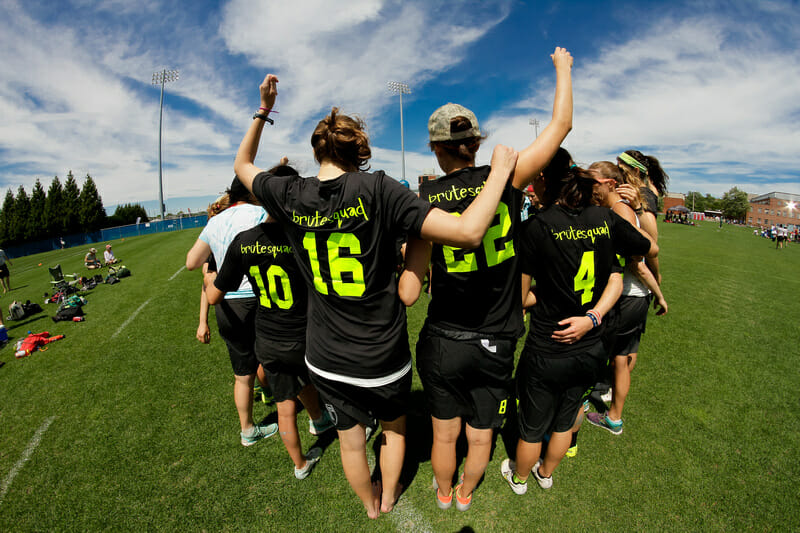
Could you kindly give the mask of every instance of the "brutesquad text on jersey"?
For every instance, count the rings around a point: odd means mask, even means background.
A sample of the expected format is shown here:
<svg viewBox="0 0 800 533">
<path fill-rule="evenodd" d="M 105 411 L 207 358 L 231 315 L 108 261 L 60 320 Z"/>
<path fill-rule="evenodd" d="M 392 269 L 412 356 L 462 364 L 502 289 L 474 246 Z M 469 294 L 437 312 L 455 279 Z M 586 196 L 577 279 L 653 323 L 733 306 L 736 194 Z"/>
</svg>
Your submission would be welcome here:
<svg viewBox="0 0 800 533">
<path fill-rule="evenodd" d="M 607 222 L 604 222 L 604 225 L 596 227 L 584 229 L 576 229 L 570 226 L 568 230 L 560 231 L 553 231 L 552 233 L 556 240 L 577 240 L 590 239 L 593 244 L 597 237 L 603 237 L 610 238 L 610 231 Z"/>
<path fill-rule="evenodd" d="M 484 181 L 482 184 L 476 187 L 467 187 L 457 188 L 454 184 L 451 188 L 439 193 L 428 195 L 428 202 L 433 203 L 437 203 L 443 201 L 457 201 L 463 199 L 468 196 L 470 197 L 474 197 L 478 195 L 484 187 L 485 183 Z"/>
<path fill-rule="evenodd" d="M 344 207 L 326 216 L 321 216 L 318 210 L 314 215 L 298 215 L 294 210 L 292 213 L 292 221 L 299 226 L 310 227 L 321 227 L 333 222 L 337 222 L 340 228 L 344 220 L 352 218 L 362 217 L 367 221 L 369 220 L 362 200 L 359 196 L 357 206 Z"/>
<path fill-rule="evenodd" d="M 292 254 L 292 247 L 288 245 L 264 245 L 257 241 L 255 243 L 248 245 L 240 244 L 240 250 L 243 255 L 253 254 L 262 255 L 273 255 L 273 257 L 280 253 L 285 253 Z"/>
</svg>

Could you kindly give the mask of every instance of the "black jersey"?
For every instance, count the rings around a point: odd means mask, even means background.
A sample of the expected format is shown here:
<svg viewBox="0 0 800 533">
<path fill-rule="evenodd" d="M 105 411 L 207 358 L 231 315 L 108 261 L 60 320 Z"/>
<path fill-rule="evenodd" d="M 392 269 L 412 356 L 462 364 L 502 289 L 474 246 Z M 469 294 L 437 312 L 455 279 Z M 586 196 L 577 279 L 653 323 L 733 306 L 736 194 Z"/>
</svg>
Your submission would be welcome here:
<svg viewBox="0 0 800 533">
<path fill-rule="evenodd" d="M 229 246 L 214 285 L 224 292 L 236 290 L 246 275 L 258 298 L 259 304 L 256 316 L 256 332 L 258 336 L 285 341 L 304 341 L 306 334 L 308 294 L 291 246 L 281 227 L 274 223 L 262 223 L 236 235 Z"/>
<path fill-rule="evenodd" d="M 639 189 L 642 200 L 642 208 L 646 211 L 650 212 L 655 215 L 658 209 L 658 196 L 651 190 L 647 187 L 642 187 Z"/>
<path fill-rule="evenodd" d="M 622 272 L 616 254 L 624 257 L 644 255 L 649 249 L 650 243 L 635 227 L 608 208 L 591 206 L 579 211 L 572 211 L 554 204 L 523 224 L 519 236 L 521 270 L 536 280 L 537 304 L 531 308 L 531 325 L 525 348 L 542 351 L 555 356 L 580 349 L 580 344 L 601 340 L 605 323 L 589 332 L 576 345 L 558 343 L 551 339 L 552 332 L 566 328 L 557 324 L 560 320 L 575 316 L 582 316 L 598 302 L 612 272 Z"/>
<path fill-rule="evenodd" d="M 520 223 L 522 193 L 509 183 L 503 193 L 494 218 L 480 246 L 470 250 L 435 244 L 432 249 L 431 300 L 428 310 L 428 323 L 441 329 L 473 332 L 477 334 L 516 338 L 523 332 L 520 275 L 514 237 Z M 464 168 L 441 178 L 420 184 L 420 197 L 435 206 L 452 213 L 462 213 L 473 201 L 482 189 L 490 171 L 490 166 Z"/>
<path fill-rule="evenodd" d="M 401 184 L 380 171 L 374 173 L 358 172 L 346 173 L 330 181 L 292 176 L 280 177 L 263 172 L 255 177 L 253 192 L 270 214 L 281 223 L 295 251 L 303 276 L 309 288 L 309 316 L 307 340 L 307 360 L 314 367 L 341 377 L 376 378 L 392 374 L 410 365 L 405 308 L 397 294 L 395 236 L 403 232 L 418 236 L 430 206 Z"/>
</svg>

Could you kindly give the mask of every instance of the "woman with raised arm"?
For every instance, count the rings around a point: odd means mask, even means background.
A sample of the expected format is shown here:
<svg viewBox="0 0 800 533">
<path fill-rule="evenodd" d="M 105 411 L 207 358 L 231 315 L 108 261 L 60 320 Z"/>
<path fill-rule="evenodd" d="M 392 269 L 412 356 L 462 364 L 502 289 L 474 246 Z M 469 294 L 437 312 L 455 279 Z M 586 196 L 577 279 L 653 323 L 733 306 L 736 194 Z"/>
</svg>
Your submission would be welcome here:
<svg viewBox="0 0 800 533">
<path fill-rule="evenodd" d="M 492 171 L 480 196 L 460 219 L 435 208 L 383 172 L 365 172 L 371 153 L 363 122 L 340 113 L 336 107 L 318 124 L 310 138 L 315 157 L 320 165 L 318 176 L 308 178 L 276 176 L 263 172 L 253 164 L 262 131 L 277 94 L 277 77 L 269 74 L 260 86 L 261 106 L 238 150 L 234 170 L 285 230 L 309 290 L 309 315 L 306 362 L 312 382 L 317 388 L 339 432 L 343 469 L 350 484 L 372 519 L 392 510 L 402 490 L 399 480 L 405 452 L 405 418 L 411 383 L 411 359 L 406 328 L 405 308 L 397 293 L 395 236 L 402 233 L 455 246 L 473 247 L 479 244 L 493 217 L 505 185 L 516 163 L 516 151 L 499 146 L 494 150 Z M 382 426 L 380 461 L 381 482 L 372 484 L 366 454 L 366 429 L 377 418 Z"/>
<path fill-rule="evenodd" d="M 410 263 L 418 256 L 432 257 L 431 296 L 427 319 L 417 345 L 417 366 L 424 388 L 433 428 L 431 459 L 438 508 L 445 509 L 452 507 L 454 496 L 457 509 L 464 511 L 470 507 L 474 489 L 482 477 L 490 458 L 493 433 L 503 423 L 509 398 L 517 339 L 524 331 L 518 258 L 515 247 L 524 190 L 549 162 L 572 127 L 571 54 L 559 46 L 551 56 L 556 72 L 556 88 L 552 121 L 530 145 L 520 152 L 513 178 L 505 187 L 493 221 L 480 246 L 468 250 L 416 240 L 410 240 L 407 255 Z M 446 176 L 420 185 L 420 197 L 449 212 L 460 214 L 471 205 L 491 170 L 489 166 L 475 167 L 476 153 L 483 139 L 475 113 L 457 104 L 449 103 L 435 110 L 428 122 L 430 146 Z M 468 449 L 460 482 L 453 488 L 457 466 L 456 444 L 462 429 L 462 422 L 466 423 Z M 400 282 L 402 294 L 409 305 L 418 297 L 424 270 L 413 276 L 404 276 Z"/>
<path fill-rule="evenodd" d="M 595 174 L 577 167 L 566 150 L 560 148 L 541 176 L 534 179 L 534 188 L 543 205 L 543 210 L 523 225 L 518 239 L 522 277 L 522 300 L 528 300 L 531 279 L 536 279 L 536 302 L 530 309 L 530 328 L 516 373 L 519 404 L 519 435 L 515 461 L 506 458 L 501 465 L 501 473 L 517 495 L 527 492 L 527 479 L 532 472 L 541 488 L 552 487 L 552 474 L 570 446 L 572 429 L 580 415 L 583 394 L 594 384 L 607 359 L 603 318 L 615 303 L 622 290 L 621 269 L 615 254 L 626 256 L 656 255 L 657 248 L 650 239 L 612 211 L 591 204 Z M 552 430 L 544 460 L 540 460 L 543 436 Z"/>
</svg>

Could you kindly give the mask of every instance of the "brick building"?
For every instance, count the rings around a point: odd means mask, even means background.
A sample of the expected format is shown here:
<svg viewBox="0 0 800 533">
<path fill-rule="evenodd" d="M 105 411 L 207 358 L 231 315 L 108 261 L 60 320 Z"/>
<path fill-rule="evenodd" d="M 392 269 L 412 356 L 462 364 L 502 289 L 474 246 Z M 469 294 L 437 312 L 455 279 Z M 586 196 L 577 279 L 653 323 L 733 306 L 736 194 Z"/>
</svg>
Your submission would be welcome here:
<svg viewBox="0 0 800 533">
<path fill-rule="evenodd" d="M 788 193 L 773 192 L 755 196 L 749 199 L 750 209 L 747 215 L 747 223 L 751 226 L 768 226 L 781 224 L 787 226 L 791 231 L 800 225 L 800 195 Z"/>
<path fill-rule="evenodd" d="M 663 199 L 663 208 L 665 212 L 671 208 L 678 206 L 685 206 L 685 195 L 681 193 L 667 193 Z"/>
</svg>

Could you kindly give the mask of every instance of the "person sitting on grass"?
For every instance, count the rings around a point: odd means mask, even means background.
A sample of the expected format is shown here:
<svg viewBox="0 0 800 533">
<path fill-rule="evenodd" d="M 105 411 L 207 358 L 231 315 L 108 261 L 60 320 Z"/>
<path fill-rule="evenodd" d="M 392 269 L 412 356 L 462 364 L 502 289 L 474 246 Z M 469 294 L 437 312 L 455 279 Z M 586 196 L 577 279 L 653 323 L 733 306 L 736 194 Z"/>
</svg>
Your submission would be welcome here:
<svg viewBox="0 0 800 533">
<path fill-rule="evenodd" d="M 87 269 L 99 269 L 103 266 L 96 256 L 97 252 L 96 248 L 90 248 L 89 252 L 85 255 L 84 263 Z"/>
<path fill-rule="evenodd" d="M 120 262 L 115 256 L 112 250 L 112 244 L 107 244 L 105 248 L 104 257 L 104 263 L 106 266 Z"/>
</svg>

